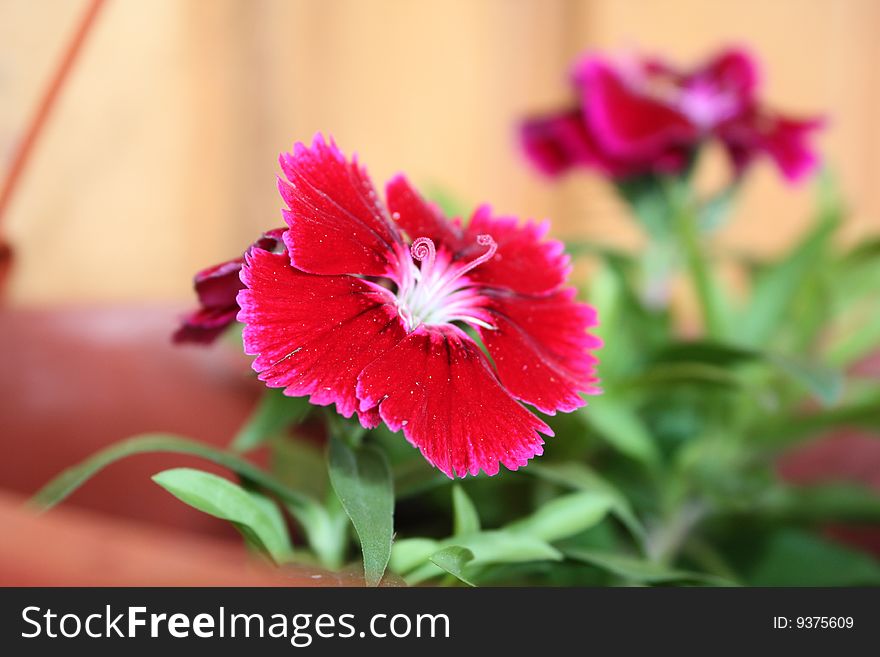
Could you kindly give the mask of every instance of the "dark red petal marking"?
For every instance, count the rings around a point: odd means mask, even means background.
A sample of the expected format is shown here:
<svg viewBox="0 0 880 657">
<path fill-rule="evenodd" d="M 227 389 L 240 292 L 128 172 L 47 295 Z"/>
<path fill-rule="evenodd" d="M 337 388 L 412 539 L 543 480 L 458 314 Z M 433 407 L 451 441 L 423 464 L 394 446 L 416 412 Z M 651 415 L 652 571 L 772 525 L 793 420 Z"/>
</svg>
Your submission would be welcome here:
<svg viewBox="0 0 880 657">
<path fill-rule="evenodd" d="M 280 163 L 287 180 L 279 179 L 279 189 L 289 209 L 283 213 L 290 230 L 283 236 L 293 265 L 300 270 L 317 274 L 352 274 L 385 276 L 394 260 L 393 246 L 401 241 L 398 231 L 392 224 L 365 169 L 353 159 L 350 163 L 333 143 L 327 144 L 319 134 L 310 147 L 297 143 L 292 154 L 281 154 Z"/>
<path fill-rule="evenodd" d="M 403 175 L 397 175 L 386 185 L 386 196 L 388 208 L 398 225 L 405 231 L 412 241 L 422 237 L 430 238 L 435 244 L 444 246 L 452 252 L 458 251 L 463 245 L 463 233 L 460 227 L 446 218 L 437 206 L 426 201 L 409 183 Z"/>
<path fill-rule="evenodd" d="M 485 286 L 503 288 L 530 295 L 547 293 L 561 287 L 570 271 L 570 258 L 564 251 L 564 246 L 560 241 L 544 239 L 550 223 L 528 221 L 522 224 L 515 217 L 492 217 L 489 206 L 481 206 L 475 212 L 467 227 L 466 236 L 467 247 L 459 255 L 458 260 L 471 260 L 485 249 L 476 242 L 480 234 L 489 234 L 497 244 L 497 250 L 491 259 L 467 274 L 469 279 Z"/>
<path fill-rule="evenodd" d="M 574 289 L 569 288 L 549 296 L 533 298 L 487 293 L 492 302 L 487 306 L 497 330 L 480 329 L 480 335 L 494 361 L 501 382 L 514 397 L 532 405 L 544 412 L 552 414 L 559 410 L 569 412 L 585 404 L 579 393 L 595 394 L 599 392 L 594 371 L 597 360 L 590 352 L 601 347 L 601 340 L 586 331 L 596 324 L 596 312 L 591 306 L 574 301 Z"/>
<path fill-rule="evenodd" d="M 292 396 L 310 395 L 310 402 L 319 405 L 335 404 L 339 413 L 349 418 L 359 407 L 355 393 L 357 376 L 366 365 L 399 342 L 405 335 L 395 306 L 388 304 L 389 296 L 385 291 L 363 280 L 350 276 L 317 276 L 304 273 L 291 267 L 286 254 L 274 254 L 256 249 L 246 256 L 246 263 L 242 270 L 242 280 L 247 287 L 238 294 L 238 301 L 241 307 L 238 320 L 246 324 L 243 335 L 246 353 L 257 356 L 252 366 L 269 387 L 285 388 L 285 394 Z M 375 426 L 375 414 L 367 414 L 361 418 L 365 426 Z"/>
<path fill-rule="evenodd" d="M 543 441 L 538 432 L 552 436 L 550 428 L 513 399 L 499 383 L 482 353 L 473 341 L 458 329 L 422 326 L 366 367 L 358 379 L 357 391 L 363 408 L 379 407 L 379 414 L 392 431 L 402 430 L 407 439 L 420 450 L 426 459 L 450 477 L 476 475 L 481 469 L 490 475 L 497 474 L 500 463 L 512 470 L 525 465 L 531 457 L 541 454 Z"/>
</svg>

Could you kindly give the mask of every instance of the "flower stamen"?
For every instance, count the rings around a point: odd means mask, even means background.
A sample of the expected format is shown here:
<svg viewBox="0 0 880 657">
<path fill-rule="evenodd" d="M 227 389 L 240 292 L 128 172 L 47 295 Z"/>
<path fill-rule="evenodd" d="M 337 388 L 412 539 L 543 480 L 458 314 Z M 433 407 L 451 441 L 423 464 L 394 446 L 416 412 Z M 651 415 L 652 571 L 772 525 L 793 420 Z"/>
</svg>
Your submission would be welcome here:
<svg viewBox="0 0 880 657">
<path fill-rule="evenodd" d="M 462 269 L 458 273 L 456 277 L 457 278 L 472 270 L 478 266 L 486 262 L 493 257 L 497 250 L 498 246 L 492 236 L 487 234 L 481 234 L 477 236 L 476 240 L 479 245 L 488 247 L 487 251 L 480 256 L 469 263 Z"/>
<path fill-rule="evenodd" d="M 413 259 L 421 263 L 420 268 L 411 263 L 404 265 L 399 288 L 396 295 L 399 314 L 410 331 L 422 324 L 439 325 L 460 321 L 490 329 L 496 328 L 488 323 L 488 317 L 481 309 L 485 301 L 470 282 L 464 278 L 466 274 L 495 256 L 498 245 L 489 234 L 479 234 L 476 239 L 478 245 L 488 247 L 485 252 L 467 263 L 453 262 L 448 252 L 444 251 L 438 254 L 433 241 L 425 236 L 413 241 L 409 251 Z"/>
<path fill-rule="evenodd" d="M 430 238 L 424 237 L 420 237 L 413 242 L 410 249 L 413 258 L 423 263 L 426 268 L 432 268 L 436 257 L 436 250 L 433 242 Z"/>
</svg>

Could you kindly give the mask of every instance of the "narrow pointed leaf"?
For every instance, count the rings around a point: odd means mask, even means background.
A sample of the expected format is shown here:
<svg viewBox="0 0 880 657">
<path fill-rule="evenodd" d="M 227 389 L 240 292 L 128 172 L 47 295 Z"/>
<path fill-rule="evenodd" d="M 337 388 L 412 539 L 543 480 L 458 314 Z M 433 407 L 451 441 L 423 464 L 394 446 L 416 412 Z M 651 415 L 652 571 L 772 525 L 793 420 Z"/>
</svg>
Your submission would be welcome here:
<svg viewBox="0 0 880 657">
<path fill-rule="evenodd" d="M 243 452 L 256 448 L 269 439 L 277 435 L 287 427 L 303 419 L 309 411 L 311 407 L 306 397 L 296 398 L 287 397 L 279 389 L 266 389 L 257 406 L 235 437 L 232 442 L 231 447 L 234 451 Z"/>
<path fill-rule="evenodd" d="M 620 452 L 649 466 L 655 466 L 659 461 L 659 453 L 646 427 L 632 409 L 609 396 L 605 396 L 592 402 L 584 416 L 586 420 L 599 435 Z"/>
<path fill-rule="evenodd" d="M 331 484 L 346 513 L 351 520 L 361 544 L 367 586 L 377 586 L 380 582 L 390 559 L 393 535 L 394 498 L 391 471 L 383 454 L 369 445 L 353 449 L 338 439 L 332 437 L 329 448 L 328 463 Z"/>
<path fill-rule="evenodd" d="M 251 492 L 220 476 L 190 468 L 176 468 L 163 471 L 151 477 L 155 482 L 184 503 L 207 514 L 231 522 L 249 541 L 277 563 L 283 563 L 290 555 L 292 551 L 285 523 L 280 511 L 273 501 L 257 493 Z"/>
<path fill-rule="evenodd" d="M 29 502 L 41 509 L 49 509 L 62 501 L 102 469 L 121 459 L 146 453 L 172 453 L 198 456 L 229 469 L 244 479 L 277 496 L 283 501 L 298 504 L 315 504 L 309 497 L 291 489 L 256 466 L 240 457 L 192 440 L 168 434 L 143 434 L 123 441 L 99 451 L 80 463 L 65 470 L 37 492 Z"/>
<path fill-rule="evenodd" d="M 634 583 L 655 584 L 678 581 L 687 581 L 698 582 L 720 586 L 732 586 L 736 583 L 710 575 L 671 568 L 645 560 L 627 556 L 582 549 L 568 549 L 563 552 L 567 557 L 605 570 Z"/>
<path fill-rule="evenodd" d="M 471 587 L 475 586 L 464 574 L 464 567 L 475 558 L 470 549 L 459 546 L 449 546 L 433 554 L 430 558 L 431 562 L 457 578 L 464 583 Z"/>
<path fill-rule="evenodd" d="M 453 534 L 457 536 L 475 533 L 481 530 L 479 517 L 477 511 L 470 498 L 461 486 L 457 484 L 452 487 L 454 526 Z"/>
<path fill-rule="evenodd" d="M 598 524 L 614 506 L 614 501 L 608 493 L 597 491 L 583 491 L 562 496 L 549 501 L 530 516 L 510 524 L 505 528 L 507 532 L 520 535 L 525 535 L 550 542 L 573 536 Z"/>
</svg>

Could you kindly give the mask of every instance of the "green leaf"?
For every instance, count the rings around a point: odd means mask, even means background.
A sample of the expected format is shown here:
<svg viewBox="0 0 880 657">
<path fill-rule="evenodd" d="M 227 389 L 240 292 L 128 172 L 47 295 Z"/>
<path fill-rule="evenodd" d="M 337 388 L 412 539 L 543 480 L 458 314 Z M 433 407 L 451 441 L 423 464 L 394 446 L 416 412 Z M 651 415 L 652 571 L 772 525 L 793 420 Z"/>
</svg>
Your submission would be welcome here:
<svg viewBox="0 0 880 657">
<path fill-rule="evenodd" d="M 652 175 L 640 175 L 616 181 L 615 185 L 619 194 L 630 206 L 635 216 L 652 239 L 662 239 L 671 231 L 672 211 L 670 207 L 660 179 Z"/>
<path fill-rule="evenodd" d="M 590 297 L 604 321 L 596 329 L 597 335 L 605 340 L 599 365 L 601 377 L 611 383 L 642 365 L 645 353 L 669 340 L 671 328 L 670 316 L 667 310 L 645 307 L 631 280 L 633 276 L 632 267 L 625 261 L 608 257 L 590 280 Z"/>
<path fill-rule="evenodd" d="M 279 564 L 288 559 L 292 551 L 285 523 L 280 511 L 273 501 L 259 494 L 248 491 L 226 479 L 213 474 L 189 468 L 177 468 L 163 471 L 151 477 L 155 482 L 183 502 L 205 513 L 232 523 L 250 543 Z"/>
<path fill-rule="evenodd" d="M 481 529 L 478 513 L 471 500 L 459 484 L 455 484 L 452 488 L 454 527 L 453 535 L 459 535 L 476 533 Z"/>
<path fill-rule="evenodd" d="M 756 586 L 880 586 L 880 562 L 864 553 L 849 549 L 814 535 L 796 530 L 783 530 L 773 534 L 763 543 L 758 558 L 745 573 L 748 584 Z"/>
<path fill-rule="evenodd" d="M 378 586 L 390 559 L 393 534 L 394 493 L 390 468 L 382 452 L 370 446 L 362 446 L 354 450 L 333 436 L 330 441 L 328 464 L 331 484 L 345 511 L 355 528 L 361 545 L 367 586 Z"/>
<path fill-rule="evenodd" d="M 755 350 L 709 340 L 694 340 L 696 341 L 673 342 L 666 345 L 653 356 L 653 363 L 695 362 L 713 365 L 723 368 L 756 361 L 762 358 L 761 353 Z"/>
<path fill-rule="evenodd" d="M 840 207 L 830 205 L 821 209 L 816 225 L 798 245 L 781 261 L 767 268 L 754 287 L 751 301 L 744 316 L 739 319 L 736 337 L 743 345 L 765 345 L 785 321 L 797 294 L 820 268 L 819 264 L 829 247 L 831 237 L 839 222 Z"/>
<path fill-rule="evenodd" d="M 868 487 L 845 483 L 828 484 L 804 486 L 780 486 L 768 490 L 750 506 L 746 511 L 750 517 L 759 516 L 771 519 L 776 522 L 839 522 L 872 523 L 880 522 L 880 493 Z"/>
<path fill-rule="evenodd" d="M 332 513 L 316 502 L 305 502 L 301 500 L 296 502 L 287 501 L 284 506 L 302 528 L 309 546 L 322 565 L 329 569 L 338 569 L 342 565 L 345 551 L 348 543 L 347 536 L 349 525 L 348 517 L 342 512 Z"/>
<path fill-rule="evenodd" d="M 293 398 L 285 396 L 280 389 L 266 389 L 256 408 L 234 438 L 231 447 L 234 451 L 243 452 L 256 448 L 269 439 L 276 436 L 287 427 L 300 421 L 306 416 L 311 407 L 306 397 Z"/>
<path fill-rule="evenodd" d="M 811 413 L 800 413 L 790 416 L 775 417 L 755 430 L 753 434 L 757 440 L 772 449 L 778 449 L 798 441 L 813 437 L 826 431 L 844 427 L 859 427 L 869 430 L 880 437 L 880 394 L 874 393 L 865 399 L 843 406 Z"/>
<path fill-rule="evenodd" d="M 395 464 L 392 469 L 394 480 L 395 493 L 397 500 L 407 499 L 443 486 L 448 486 L 450 481 L 445 475 L 429 465 L 421 455 L 417 454 L 403 462 Z M 399 435 L 394 437 L 399 440 Z"/>
<path fill-rule="evenodd" d="M 654 389 L 670 386 L 710 386 L 714 388 L 729 389 L 739 389 L 743 387 L 743 382 L 729 369 L 706 363 L 694 362 L 669 362 L 656 364 L 648 367 L 639 375 L 624 383 L 624 385 L 636 388 Z"/>
<path fill-rule="evenodd" d="M 602 397 L 596 398 L 583 412 L 584 419 L 605 441 L 622 453 L 644 464 L 652 467 L 659 463 L 659 452 L 650 434 L 636 413 L 617 398 L 607 394 Z"/>
<path fill-rule="evenodd" d="M 198 456 L 229 469 L 237 474 L 244 480 L 278 497 L 302 526 L 310 546 L 326 566 L 334 567 L 338 560 L 338 548 L 326 548 L 328 532 L 332 532 L 334 524 L 323 507 L 311 497 L 288 487 L 282 482 L 240 457 L 194 441 L 167 434 L 145 434 L 118 443 L 98 452 L 79 464 L 64 471 L 45 486 L 30 500 L 30 504 L 46 511 L 62 501 L 102 469 L 121 459 L 141 454 L 156 453 L 171 453 Z"/>
<path fill-rule="evenodd" d="M 98 452 L 79 464 L 64 471 L 42 488 L 31 500 L 31 504 L 44 509 L 49 509 L 62 501 L 99 471 L 118 460 L 134 455 L 150 453 L 173 453 L 199 456 L 231 470 L 246 480 L 275 495 L 284 502 L 297 503 L 315 503 L 307 497 L 289 488 L 256 466 L 238 456 L 211 447 L 195 441 L 167 434 L 143 434 L 120 442 Z"/>
<path fill-rule="evenodd" d="M 824 405 L 831 405 L 839 401 L 843 388 L 843 376 L 840 371 L 827 365 L 803 358 L 793 357 L 711 341 L 700 340 L 691 342 L 677 342 L 665 347 L 653 357 L 654 366 L 645 373 L 649 381 L 655 382 L 658 378 L 670 378 L 670 375 L 656 372 L 659 365 L 683 367 L 689 363 L 716 368 L 731 368 L 741 364 L 758 363 L 768 364 L 787 376 L 816 396 Z M 712 377 L 720 380 L 725 379 L 730 374 Z M 704 374 L 710 370 L 703 370 Z"/>
<path fill-rule="evenodd" d="M 469 536 L 455 537 L 444 542 L 442 548 L 453 544 L 470 550 L 475 557 L 470 564 L 475 566 L 493 563 L 511 563 L 541 560 L 561 560 L 562 556 L 560 552 L 554 548 L 547 542 L 535 536 L 503 530 L 491 530 L 479 532 Z"/>
<path fill-rule="evenodd" d="M 271 442 L 269 453 L 269 466 L 272 473 L 279 481 L 296 490 L 304 493 L 316 500 L 324 500 L 329 490 L 329 476 L 327 470 L 324 449 L 311 441 L 293 436 L 288 436 Z"/>
<path fill-rule="evenodd" d="M 735 585 L 734 583 L 715 576 L 670 568 L 666 566 L 641 559 L 615 554 L 582 549 L 564 549 L 565 557 L 601 568 L 633 583 L 655 584 L 679 581 L 690 581 L 725 586 Z"/>
<path fill-rule="evenodd" d="M 701 232 L 708 233 L 714 232 L 725 224 L 730 215 L 740 186 L 739 182 L 734 182 L 726 187 L 703 203 L 701 205 L 698 216 L 698 222 Z"/>
<path fill-rule="evenodd" d="M 575 535 L 598 524 L 614 506 L 614 500 L 607 493 L 598 491 L 582 491 L 555 498 L 546 503 L 530 516 L 509 524 L 505 528 L 508 533 L 530 536 L 549 542 L 555 541 Z"/>
<path fill-rule="evenodd" d="M 645 529 L 636 516 L 627 498 L 613 485 L 584 464 L 575 462 L 559 463 L 545 462 L 547 463 L 533 463 L 523 471 L 544 480 L 565 487 L 588 492 L 598 492 L 609 496 L 613 501 L 612 511 L 639 541 L 643 541 L 645 534 Z"/>
<path fill-rule="evenodd" d="M 473 555 L 473 560 L 468 562 L 468 570 L 473 571 L 477 568 L 494 564 L 509 563 L 521 563 L 535 561 L 562 561 L 562 554 L 547 542 L 533 536 L 501 530 L 489 530 L 466 536 L 452 537 L 440 542 L 435 542 L 424 539 L 412 539 L 405 548 L 405 554 L 395 554 L 394 564 L 396 571 L 402 573 L 409 584 L 414 585 L 443 574 L 443 570 L 429 559 L 433 554 L 448 547 L 455 546 L 469 550 Z"/>
<path fill-rule="evenodd" d="M 816 396 L 823 405 L 830 406 L 839 402 L 843 392 L 844 378 L 842 372 L 827 365 L 799 358 L 786 357 L 778 355 L 768 355 L 768 358 L 790 377 Z"/>
<path fill-rule="evenodd" d="M 450 546 L 434 553 L 430 558 L 431 562 L 457 578 L 461 581 L 469 586 L 475 586 L 463 573 L 464 567 L 470 562 L 474 560 L 474 556 L 470 549 L 459 546 Z"/>
<path fill-rule="evenodd" d="M 389 567 L 395 572 L 402 574 L 410 572 L 430 560 L 431 555 L 438 551 L 442 545 L 436 539 L 422 538 L 418 537 L 398 540 L 394 542 Z"/>
<path fill-rule="evenodd" d="M 872 310 L 870 316 L 853 328 L 853 330 L 845 335 L 838 336 L 834 343 L 830 348 L 829 359 L 837 365 L 844 366 L 856 363 L 860 359 L 876 351 L 880 342 L 880 314 Z"/>
</svg>

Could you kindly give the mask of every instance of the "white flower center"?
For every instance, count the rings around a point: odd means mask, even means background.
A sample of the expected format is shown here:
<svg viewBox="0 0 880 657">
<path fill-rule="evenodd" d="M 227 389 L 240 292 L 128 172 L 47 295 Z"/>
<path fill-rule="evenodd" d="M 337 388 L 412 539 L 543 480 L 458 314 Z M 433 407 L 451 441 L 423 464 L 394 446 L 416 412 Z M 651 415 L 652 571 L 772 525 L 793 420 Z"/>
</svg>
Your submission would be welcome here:
<svg viewBox="0 0 880 657">
<path fill-rule="evenodd" d="M 465 275 L 493 257 L 497 249 L 497 244 L 490 235 L 478 235 L 477 243 L 488 248 L 482 255 L 467 263 L 453 262 L 450 254 L 444 250 L 438 253 L 431 238 L 422 237 L 414 240 L 409 253 L 401 253 L 400 281 L 396 296 L 398 311 L 409 332 L 421 325 L 443 325 L 458 321 L 494 330 L 490 322 L 491 318 L 483 308 L 486 299 Z M 421 267 L 417 266 L 415 261 L 420 261 Z"/>
<path fill-rule="evenodd" d="M 678 102 L 679 109 L 695 123 L 702 128 L 708 129 L 735 114 L 737 107 L 737 98 L 733 93 L 718 86 L 705 82 L 697 82 L 682 90 Z"/>
</svg>

